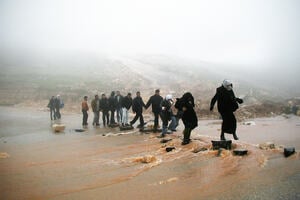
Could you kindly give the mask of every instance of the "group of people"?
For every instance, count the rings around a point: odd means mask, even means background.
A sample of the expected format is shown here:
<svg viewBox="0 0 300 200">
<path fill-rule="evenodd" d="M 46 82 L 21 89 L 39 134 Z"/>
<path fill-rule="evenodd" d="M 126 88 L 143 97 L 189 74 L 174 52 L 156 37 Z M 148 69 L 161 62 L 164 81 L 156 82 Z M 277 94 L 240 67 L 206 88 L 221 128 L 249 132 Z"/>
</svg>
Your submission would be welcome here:
<svg viewBox="0 0 300 200">
<path fill-rule="evenodd" d="M 193 96 L 190 92 L 186 92 L 181 98 L 177 98 L 175 103 L 171 94 L 166 95 L 164 99 L 160 94 L 159 89 L 155 90 L 155 94 L 150 97 L 146 104 L 144 102 L 139 91 L 137 92 L 135 97 L 133 99 L 131 93 L 129 93 L 125 96 L 120 95 L 120 91 L 112 92 L 108 98 L 105 94 L 101 94 L 101 99 L 97 94 L 91 102 L 91 107 L 94 114 L 93 122 L 93 126 L 100 126 L 99 120 L 101 111 L 102 113 L 103 126 L 113 125 L 117 125 L 125 127 L 132 126 L 139 120 L 138 128 L 143 129 L 146 123 L 144 121 L 143 114 L 143 110 L 148 109 L 151 105 L 154 116 L 154 122 L 153 129 L 158 131 L 159 125 L 159 117 L 162 121 L 162 130 L 159 137 L 164 137 L 169 132 L 175 131 L 179 121 L 181 119 L 184 125 L 183 135 L 184 135 L 182 145 L 189 144 L 190 140 L 191 131 L 198 126 L 198 119 L 194 109 L 195 105 Z M 233 113 L 239 108 L 238 104 L 244 103 L 242 99 L 236 98 L 232 89 L 233 87 L 232 82 L 228 80 L 224 80 L 221 86 L 217 88 L 216 93 L 212 99 L 210 105 L 210 110 L 212 111 L 216 102 L 219 102 L 217 104 L 218 110 L 223 120 L 222 125 L 220 139 L 225 141 L 225 133 L 232 134 L 235 140 L 239 139 L 236 134 L 236 119 Z M 88 97 L 84 96 L 82 103 L 82 107 L 83 119 L 82 124 L 84 127 L 88 125 L 88 114 L 89 108 L 88 101 Z M 52 119 L 52 111 L 54 114 L 54 119 L 59 119 L 60 115 L 59 110 L 60 106 L 53 106 L 59 97 L 51 97 L 48 107 L 50 108 L 51 121 Z M 130 107 L 135 115 L 133 119 L 129 122 L 128 114 Z M 177 113 L 172 112 L 177 108 Z M 115 114 L 117 120 L 115 122 Z"/>
<path fill-rule="evenodd" d="M 60 95 L 55 96 L 57 97 L 53 96 L 51 98 L 47 106 L 50 110 L 50 119 L 53 120 L 61 119 L 60 109 L 63 108 L 64 104 L 60 97 Z"/>
</svg>

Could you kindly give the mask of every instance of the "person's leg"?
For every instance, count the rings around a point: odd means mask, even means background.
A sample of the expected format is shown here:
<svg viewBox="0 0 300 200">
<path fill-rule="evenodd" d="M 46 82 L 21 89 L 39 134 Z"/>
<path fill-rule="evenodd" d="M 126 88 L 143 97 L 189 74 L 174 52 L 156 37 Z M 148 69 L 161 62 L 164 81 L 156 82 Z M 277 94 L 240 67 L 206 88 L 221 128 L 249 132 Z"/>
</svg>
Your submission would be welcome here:
<svg viewBox="0 0 300 200">
<path fill-rule="evenodd" d="M 96 112 L 93 112 L 94 116 L 92 125 L 96 125 Z"/>
<path fill-rule="evenodd" d="M 162 132 L 160 136 L 161 137 L 165 137 L 165 135 L 167 132 L 168 120 L 164 118 L 162 118 Z"/>
<path fill-rule="evenodd" d="M 106 115 L 105 111 L 102 111 L 102 116 L 103 126 L 106 126 L 106 121 L 105 118 L 106 120 Z"/>
<path fill-rule="evenodd" d="M 175 116 L 171 116 L 171 123 L 169 125 L 168 129 L 172 131 L 176 131 L 176 127 L 177 127 L 176 123 L 176 119 Z"/>
<path fill-rule="evenodd" d="M 135 116 L 133 119 L 130 123 L 130 125 L 132 125 L 136 122 L 139 117 L 139 114 L 137 112 Z"/>
<path fill-rule="evenodd" d="M 158 127 L 159 122 L 158 121 L 159 113 L 154 112 L 154 129 L 157 129 Z"/>
<path fill-rule="evenodd" d="M 50 119 L 53 120 L 53 116 L 52 118 L 53 114 L 53 111 L 50 107 Z"/>
<path fill-rule="evenodd" d="M 143 115 L 144 114 L 140 113 L 140 123 L 141 127 L 144 127 L 144 120 Z"/>
<path fill-rule="evenodd" d="M 183 145 L 189 144 L 190 140 L 191 130 L 191 128 L 189 128 L 185 127 L 184 132 L 183 130 L 184 138 L 182 144 Z"/>
</svg>

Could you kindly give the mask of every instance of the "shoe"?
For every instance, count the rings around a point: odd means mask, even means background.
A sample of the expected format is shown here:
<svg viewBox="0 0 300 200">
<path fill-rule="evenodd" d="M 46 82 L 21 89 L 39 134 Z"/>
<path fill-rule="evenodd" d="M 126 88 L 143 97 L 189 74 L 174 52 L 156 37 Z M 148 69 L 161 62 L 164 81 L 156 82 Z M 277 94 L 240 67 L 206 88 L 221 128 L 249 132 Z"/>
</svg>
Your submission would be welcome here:
<svg viewBox="0 0 300 200">
<path fill-rule="evenodd" d="M 220 138 L 220 140 L 226 140 L 224 134 L 225 133 L 221 133 Z"/>
<path fill-rule="evenodd" d="M 165 136 L 166 135 L 162 134 L 158 136 L 156 137 L 158 138 L 164 138 Z"/>
<path fill-rule="evenodd" d="M 186 145 L 190 143 L 190 141 L 184 141 L 180 144 L 182 145 Z"/>
<path fill-rule="evenodd" d="M 235 133 L 233 135 L 234 140 L 239 140 L 239 139 Z"/>
<path fill-rule="evenodd" d="M 100 126 L 100 124 L 98 123 L 96 123 L 96 126 Z"/>
</svg>

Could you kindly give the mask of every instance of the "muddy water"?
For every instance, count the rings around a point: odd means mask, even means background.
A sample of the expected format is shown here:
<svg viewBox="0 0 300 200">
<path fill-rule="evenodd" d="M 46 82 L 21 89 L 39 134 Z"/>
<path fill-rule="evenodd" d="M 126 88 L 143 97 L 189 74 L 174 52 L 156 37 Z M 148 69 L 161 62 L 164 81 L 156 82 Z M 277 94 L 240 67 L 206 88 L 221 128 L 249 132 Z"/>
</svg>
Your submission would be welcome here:
<svg viewBox="0 0 300 200">
<path fill-rule="evenodd" d="M 299 143 L 300 120 L 296 117 L 288 118 L 279 117 L 268 119 L 255 119 L 256 126 L 238 125 L 238 130 L 241 140 L 233 143 L 233 148 L 246 148 L 250 153 L 246 156 L 233 156 L 231 151 L 225 150 L 221 152 L 210 150 L 210 140 L 218 137 L 220 125 L 218 121 L 200 121 L 200 126 L 193 132 L 191 145 L 181 146 L 181 131 L 167 137 L 173 139 L 166 144 L 162 144 L 155 134 L 140 134 L 137 130 L 126 132 L 121 135 L 117 129 L 94 128 L 90 126 L 87 131 L 80 133 L 74 131 L 81 122 L 81 115 L 64 115 L 60 123 L 67 124 L 64 133 L 52 133 L 48 113 L 27 109 L 0 107 L 0 152 L 7 156 L 0 157 L 0 199 L 300 199 L 300 166 L 299 153 L 287 158 L 283 158 L 282 149 L 268 150 L 261 150 L 255 145 L 262 142 L 272 141 L 279 145 L 294 146 L 300 151 Z M 195 153 L 191 151 L 198 147 L 205 147 L 209 149 Z M 166 153 L 165 146 L 174 146 L 176 150 Z"/>
</svg>

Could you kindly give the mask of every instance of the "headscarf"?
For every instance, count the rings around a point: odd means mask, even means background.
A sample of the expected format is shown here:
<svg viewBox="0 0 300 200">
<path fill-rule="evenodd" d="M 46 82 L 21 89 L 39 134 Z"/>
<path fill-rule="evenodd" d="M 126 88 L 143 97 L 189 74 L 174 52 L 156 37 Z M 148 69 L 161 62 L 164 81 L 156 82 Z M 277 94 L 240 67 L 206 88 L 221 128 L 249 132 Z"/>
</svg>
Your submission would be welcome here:
<svg viewBox="0 0 300 200">
<path fill-rule="evenodd" d="M 225 79 L 222 84 L 224 88 L 225 88 L 229 91 L 232 90 L 232 86 L 233 88 L 232 83 L 230 80 L 226 79 Z"/>
</svg>

